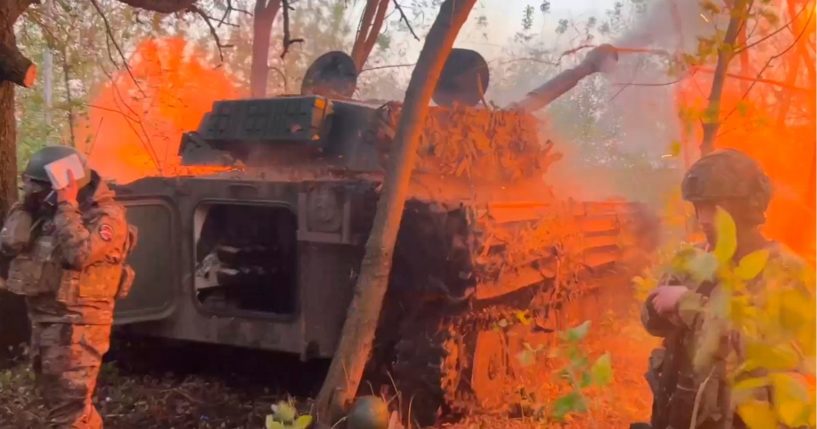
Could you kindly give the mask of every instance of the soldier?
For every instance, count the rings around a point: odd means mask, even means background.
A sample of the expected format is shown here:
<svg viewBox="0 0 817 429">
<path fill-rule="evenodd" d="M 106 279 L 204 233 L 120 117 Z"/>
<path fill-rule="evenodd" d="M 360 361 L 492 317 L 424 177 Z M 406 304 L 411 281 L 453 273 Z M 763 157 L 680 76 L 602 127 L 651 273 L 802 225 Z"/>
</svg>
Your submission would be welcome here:
<svg viewBox="0 0 817 429">
<path fill-rule="evenodd" d="M 651 334 L 664 338 L 663 346 L 652 353 L 647 377 L 654 394 L 653 412 L 651 425 L 653 429 L 689 429 L 695 410 L 695 428 L 718 429 L 742 428 L 747 427 L 732 410 L 726 378 L 725 352 L 720 350 L 711 374 L 699 374 L 695 372 L 692 360 L 696 337 L 699 339 L 708 296 L 717 285 L 707 282 L 693 290 L 694 286 L 678 279 L 668 277 L 649 295 L 642 309 L 642 323 Z M 764 238 L 759 228 L 765 221 L 764 213 L 771 199 L 770 181 L 755 161 L 737 150 L 719 150 L 701 158 L 687 171 L 682 184 L 683 199 L 694 204 L 697 220 L 708 241 L 703 246 L 708 250 L 714 248 L 716 238 L 715 221 L 716 208 L 720 207 L 731 215 L 736 225 L 737 249 L 734 258 L 738 260 L 749 253 L 765 248 L 772 252 L 767 268 L 774 266 L 787 268 L 800 263 L 799 259 L 790 255 L 779 245 Z M 722 348 L 739 351 L 740 340 L 733 333 L 722 341 Z M 704 385 L 699 405 L 695 406 L 696 395 L 700 389 Z M 761 275 L 758 280 L 760 289 L 765 287 Z"/>
<path fill-rule="evenodd" d="M 126 294 L 133 280 L 133 272 L 124 262 L 135 241 L 135 231 L 126 222 L 124 208 L 114 200 L 114 194 L 94 171 L 85 166 L 85 159 L 72 147 L 52 146 L 42 149 L 33 155 L 23 174 L 23 200 L 12 207 L 0 234 L 0 251 L 12 258 L 5 286 L 10 292 L 25 296 L 32 327 L 31 355 L 38 386 L 47 406 L 49 426 L 57 428 L 102 428 L 102 419 L 91 402 L 102 358 L 108 349 L 115 299 Z M 53 190 L 45 169 L 47 164 L 73 154 L 79 155 L 85 169 L 85 176 L 76 181 L 69 173 L 69 184 L 62 189 Z"/>
</svg>

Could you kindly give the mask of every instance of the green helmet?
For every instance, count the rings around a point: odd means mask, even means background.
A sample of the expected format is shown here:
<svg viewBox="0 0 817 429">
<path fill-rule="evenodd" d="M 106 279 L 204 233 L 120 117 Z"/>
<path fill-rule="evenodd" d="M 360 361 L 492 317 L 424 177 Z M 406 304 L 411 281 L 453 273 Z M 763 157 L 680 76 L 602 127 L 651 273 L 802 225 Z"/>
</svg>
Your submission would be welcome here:
<svg viewBox="0 0 817 429">
<path fill-rule="evenodd" d="M 757 223 L 764 223 L 764 214 L 770 201 L 772 192 L 770 181 L 757 162 L 742 152 L 734 149 L 721 149 L 704 156 L 692 165 L 685 175 L 682 184 L 682 195 L 685 200 L 691 202 L 715 202 L 729 200 L 741 202 L 747 205 L 745 213 L 748 219 Z"/>
<path fill-rule="evenodd" d="M 84 156 L 74 148 L 67 146 L 47 146 L 34 153 L 31 157 L 22 175 L 25 178 L 39 182 L 50 183 L 50 180 L 46 171 L 45 166 L 52 162 L 74 154 L 78 156 L 82 162 L 85 172 L 84 176 L 76 182 L 81 189 L 91 181 L 91 173 Z"/>
</svg>

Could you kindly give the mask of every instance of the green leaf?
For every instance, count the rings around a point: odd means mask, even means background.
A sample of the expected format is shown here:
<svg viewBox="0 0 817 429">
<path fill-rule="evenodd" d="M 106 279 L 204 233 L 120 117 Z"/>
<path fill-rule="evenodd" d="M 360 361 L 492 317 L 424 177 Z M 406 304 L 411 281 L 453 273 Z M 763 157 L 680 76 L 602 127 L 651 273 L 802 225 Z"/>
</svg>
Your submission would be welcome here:
<svg viewBox="0 0 817 429">
<path fill-rule="evenodd" d="M 592 385 L 593 383 L 593 379 L 590 373 L 584 371 L 581 375 L 581 379 L 578 385 L 582 388 L 586 388 Z"/>
<path fill-rule="evenodd" d="M 734 273 L 741 279 L 745 281 L 751 280 L 758 276 L 764 269 L 768 261 L 770 253 L 769 250 L 763 249 L 751 253 L 743 257 L 740 261 Z"/>
<path fill-rule="evenodd" d="M 296 419 L 293 425 L 296 429 L 306 429 L 312 424 L 313 418 L 311 415 L 302 415 Z"/>
<path fill-rule="evenodd" d="M 285 401 L 280 401 L 273 407 L 273 411 L 275 419 L 286 423 L 291 422 L 295 419 L 296 414 L 296 410 L 289 402 Z"/>
<path fill-rule="evenodd" d="M 742 117 L 746 117 L 748 115 L 748 111 L 749 105 L 747 101 L 743 100 L 743 101 L 738 102 L 735 108 Z"/>
<path fill-rule="evenodd" d="M 760 389 L 769 385 L 770 381 L 768 377 L 756 377 L 739 381 L 732 386 L 732 399 L 735 404 L 741 404 L 747 400 L 754 399 L 756 389 Z"/>
<path fill-rule="evenodd" d="M 558 420 L 563 420 L 565 416 L 573 412 L 585 412 L 587 409 L 584 399 L 578 392 L 572 392 L 559 398 L 554 402 L 553 409 L 553 416 Z"/>
<path fill-rule="evenodd" d="M 738 413 L 743 421 L 745 422 L 750 429 L 767 429 L 777 427 L 777 420 L 773 411 L 767 402 L 754 400 L 740 405 L 738 408 Z"/>
<path fill-rule="evenodd" d="M 742 295 L 744 296 L 736 296 L 732 298 L 730 305 L 730 317 L 732 321 L 739 326 L 745 326 L 746 323 L 756 321 L 758 313 L 758 309 L 750 301 L 748 296 Z"/>
<path fill-rule="evenodd" d="M 525 326 L 529 326 L 531 323 L 531 319 L 527 311 L 518 311 L 514 313 L 516 317 L 519 321 L 521 323 Z"/>
<path fill-rule="evenodd" d="M 520 352 L 516 355 L 516 358 L 523 367 L 529 367 L 535 363 L 535 353 L 532 351 L 527 349 Z"/>
<path fill-rule="evenodd" d="M 814 339 L 814 308 L 815 304 L 813 298 L 796 290 L 785 290 L 779 292 L 779 307 L 780 327 L 787 332 L 792 333 L 798 333 L 802 332 Z M 807 344 L 802 344 L 803 348 L 807 347 Z M 811 351 L 809 347 L 804 351 Z M 796 336 L 801 338 L 801 335 Z"/>
<path fill-rule="evenodd" d="M 736 226 L 734 220 L 726 211 L 719 207 L 715 216 L 715 226 L 717 239 L 714 253 L 718 261 L 723 264 L 729 261 L 733 256 L 736 250 L 737 245 L 736 232 Z"/>
<path fill-rule="evenodd" d="M 687 267 L 685 267 L 693 281 L 698 285 L 706 281 L 711 281 L 713 280 L 718 267 L 718 259 L 714 254 L 703 251 L 695 251 L 685 263 Z"/>
<path fill-rule="evenodd" d="M 682 145 L 680 141 L 674 139 L 671 143 L 670 148 L 670 152 L 671 156 L 676 157 L 680 155 L 682 149 Z"/>
<path fill-rule="evenodd" d="M 773 371 L 780 371 L 791 370 L 797 368 L 799 363 L 799 357 L 796 351 L 788 344 L 775 344 L 775 345 L 759 342 L 750 342 L 746 344 L 746 360 L 743 366 L 743 371 L 751 371 L 760 368 Z"/>
<path fill-rule="evenodd" d="M 807 425 L 811 406 L 810 400 L 807 388 L 801 380 L 789 374 L 778 373 L 770 375 L 774 391 L 773 395 L 774 401 L 774 409 L 776 414 L 780 421 L 790 427 L 798 427 Z"/>
<path fill-rule="evenodd" d="M 265 424 L 265 428 L 268 429 L 285 429 L 284 425 L 281 423 L 275 420 L 273 415 L 266 415 Z"/>
<path fill-rule="evenodd" d="M 577 326 L 566 331 L 563 336 L 564 339 L 571 342 L 578 342 L 585 338 L 589 331 L 590 325 L 590 321 L 588 320 Z"/>
<path fill-rule="evenodd" d="M 597 359 L 591 368 L 590 372 L 591 372 L 593 384 L 597 386 L 604 386 L 609 384 L 612 380 L 612 370 L 611 357 L 610 353 L 605 353 Z"/>
</svg>

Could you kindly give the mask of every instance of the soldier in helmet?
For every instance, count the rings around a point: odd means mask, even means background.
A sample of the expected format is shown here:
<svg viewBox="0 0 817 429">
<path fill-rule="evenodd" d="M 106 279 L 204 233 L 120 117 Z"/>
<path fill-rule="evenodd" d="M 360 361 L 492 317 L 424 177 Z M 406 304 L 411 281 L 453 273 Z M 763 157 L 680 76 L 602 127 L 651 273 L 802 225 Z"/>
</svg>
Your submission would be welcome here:
<svg viewBox="0 0 817 429">
<path fill-rule="evenodd" d="M 695 428 L 718 429 L 742 428 L 747 427 L 733 411 L 726 376 L 725 356 L 733 349 L 740 357 L 741 341 L 735 332 L 722 339 L 722 349 L 718 351 L 713 369 L 707 374 L 696 373 L 692 362 L 696 338 L 700 338 L 708 297 L 718 285 L 706 282 L 696 288 L 681 280 L 668 277 L 649 295 L 642 309 L 642 321 L 649 333 L 664 338 L 663 346 L 652 353 L 647 378 L 654 395 L 653 410 L 651 425 L 653 429 L 689 429 L 695 412 Z M 713 249 L 716 241 L 715 216 L 718 206 L 729 213 L 736 223 L 737 248 L 734 257 L 736 261 L 748 254 L 761 249 L 769 249 L 771 256 L 765 270 L 775 266 L 785 270 L 802 264 L 800 260 L 783 249 L 780 245 L 765 238 L 759 229 L 765 221 L 764 213 L 770 201 L 771 189 L 769 180 L 756 162 L 740 151 L 728 149 L 716 151 L 701 158 L 687 172 L 682 183 L 682 197 L 694 205 L 697 220 L 706 237 L 706 243 L 700 246 L 708 250 Z M 760 291 L 765 285 L 762 274 L 758 278 Z M 695 404 L 697 394 L 701 398 L 696 408 Z"/>
<path fill-rule="evenodd" d="M 23 187 L 22 201 L 13 206 L 0 232 L 0 250 L 11 260 L 5 286 L 8 291 L 25 296 L 32 327 L 31 354 L 38 384 L 48 409 L 48 421 L 51 428 L 102 428 L 102 419 L 91 402 L 102 357 L 108 350 L 115 298 L 127 292 L 134 275 L 123 262 L 135 240 L 135 232 L 126 224 L 124 208 L 114 200 L 114 194 L 93 170 L 88 169 L 82 156 L 71 147 L 51 145 L 34 154 L 22 175 Z M 75 179 L 69 174 L 68 185 L 61 189 L 53 189 L 45 168 L 47 164 L 71 155 L 79 155 L 85 169 L 84 177 Z"/>
</svg>

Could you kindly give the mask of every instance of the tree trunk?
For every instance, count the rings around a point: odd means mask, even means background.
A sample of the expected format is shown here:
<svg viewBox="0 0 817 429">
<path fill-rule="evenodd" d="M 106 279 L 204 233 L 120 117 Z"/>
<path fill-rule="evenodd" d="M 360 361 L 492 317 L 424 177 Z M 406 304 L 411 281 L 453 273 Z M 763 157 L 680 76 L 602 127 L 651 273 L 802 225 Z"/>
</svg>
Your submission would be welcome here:
<svg viewBox="0 0 817 429">
<path fill-rule="evenodd" d="M 14 84 L 27 85 L 33 84 L 32 68 L 35 74 L 36 68 L 17 50 L 13 27 L 18 17 L 34 0 L 2 0 L 0 4 L 0 63 L 0 119 L 0 222 L 4 219 L 8 210 L 17 197 L 16 123 L 14 113 L 15 109 L 14 96 Z"/>
<path fill-rule="evenodd" d="M 23 56 L 17 48 L 13 38 L 10 40 L 4 40 L 0 45 L 0 80 L 4 81 L 8 81 L 24 87 L 32 87 L 36 76 L 36 68 L 30 60 Z"/>
<path fill-rule="evenodd" d="M 353 46 L 351 56 L 354 61 L 358 71 L 362 70 L 375 45 L 385 20 L 385 16 L 389 5 L 389 0 L 368 0 L 362 16 Z"/>
<path fill-rule="evenodd" d="M 713 78 L 708 105 L 703 123 L 703 138 L 700 146 L 701 156 L 706 155 L 714 150 L 714 141 L 720 126 L 720 103 L 725 79 L 729 64 L 734 55 L 735 44 L 740 28 L 745 26 L 748 16 L 748 8 L 749 0 L 736 0 L 732 9 L 729 23 L 723 40 L 719 48 L 717 63 Z"/>
<path fill-rule="evenodd" d="M 253 34 L 252 57 L 250 81 L 251 95 L 252 98 L 264 98 L 266 95 L 269 68 L 268 63 L 271 33 L 271 29 L 281 5 L 281 0 L 256 0 L 255 12 L 253 19 Z"/>
<path fill-rule="evenodd" d="M 67 108 L 67 116 L 70 141 L 70 147 L 76 147 L 76 142 L 74 132 L 74 107 L 73 105 L 74 101 L 72 95 L 70 83 L 70 68 L 67 49 L 63 49 L 62 56 L 62 62 L 63 76 L 66 93 Z"/>
<path fill-rule="evenodd" d="M 387 288 L 394 246 L 403 211 L 411 173 L 414 166 L 421 127 L 428 113 L 428 105 L 445 61 L 451 50 L 454 41 L 476 0 L 445 0 L 428 34 L 408 86 L 401 115 L 391 151 L 391 164 L 387 170 L 375 217 L 351 303 L 348 309 L 341 338 L 325 381 L 317 400 L 317 418 L 324 423 L 334 422 L 346 409 L 357 392 L 364 368 L 371 351 L 384 296 Z"/>
<path fill-rule="evenodd" d="M 752 74 L 748 48 L 743 50 L 739 53 L 740 67 L 740 73 L 745 76 L 748 76 Z M 748 25 L 743 25 L 738 33 L 737 40 L 738 45 L 742 47 L 747 45 L 748 37 Z M 750 82 L 746 81 L 742 81 L 740 84 L 741 92 L 744 93 L 748 90 Z"/>
</svg>

